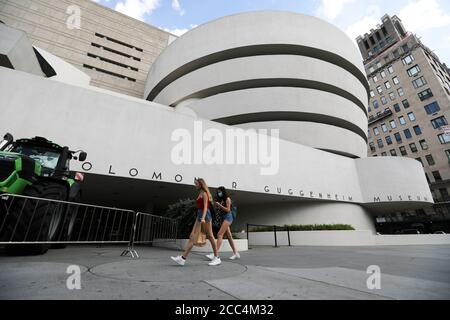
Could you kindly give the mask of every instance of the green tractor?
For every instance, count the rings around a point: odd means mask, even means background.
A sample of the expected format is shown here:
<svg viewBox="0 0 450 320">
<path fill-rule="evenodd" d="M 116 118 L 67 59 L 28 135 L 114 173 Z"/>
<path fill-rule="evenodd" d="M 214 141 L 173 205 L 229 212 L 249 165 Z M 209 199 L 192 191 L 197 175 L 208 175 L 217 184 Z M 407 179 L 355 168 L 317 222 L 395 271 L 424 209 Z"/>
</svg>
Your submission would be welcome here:
<svg viewBox="0 0 450 320">
<path fill-rule="evenodd" d="M 80 183 L 70 171 L 69 164 L 71 160 L 86 161 L 87 154 L 83 151 L 70 151 L 68 147 L 62 147 L 42 137 L 15 140 L 11 134 L 6 134 L 0 144 L 0 194 L 20 195 L 25 197 L 3 197 L 0 204 L 0 242 L 30 242 L 26 244 L 6 244 L 7 253 L 14 255 L 33 255 L 46 253 L 51 245 L 42 242 L 64 242 L 70 238 L 76 218 L 76 211 L 65 202 L 38 201 L 33 198 L 42 198 L 61 201 L 79 202 L 81 195 Z M 52 248 L 65 248 L 64 244 L 54 244 Z M 34 244 L 34 242 L 41 242 L 40 244 Z"/>
</svg>

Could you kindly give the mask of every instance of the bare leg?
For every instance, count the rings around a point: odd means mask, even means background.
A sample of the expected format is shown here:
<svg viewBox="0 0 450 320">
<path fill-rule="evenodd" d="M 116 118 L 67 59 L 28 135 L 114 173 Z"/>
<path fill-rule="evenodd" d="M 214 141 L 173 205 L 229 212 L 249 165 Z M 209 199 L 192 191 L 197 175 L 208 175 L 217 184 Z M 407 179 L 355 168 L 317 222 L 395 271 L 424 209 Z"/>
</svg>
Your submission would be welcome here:
<svg viewBox="0 0 450 320">
<path fill-rule="evenodd" d="M 201 223 L 196 219 L 193 229 L 190 235 L 189 241 L 187 245 L 183 254 L 183 258 L 187 258 L 189 254 L 193 247 L 195 239 L 194 240 L 194 236 L 201 226 Z"/>
<path fill-rule="evenodd" d="M 224 220 L 220 229 L 218 233 L 217 246 L 217 250 L 219 251 L 222 245 L 223 239 L 223 237 L 227 230 L 229 229 L 230 225 L 228 221 Z"/>
<path fill-rule="evenodd" d="M 213 249 L 214 256 L 217 257 L 218 257 L 218 252 L 216 242 L 213 233 L 212 226 L 212 222 L 207 222 L 206 225 L 206 229 L 207 235 L 210 241 L 211 245 Z"/>
<path fill-rule="evenodd" d="M 226 233 L 228 240 L 229 243 L 231 248 L 232 248 L 234 254 L 237 254 L 238 253 L 236 249 L 234 240 L 232 236 L 232 233 L 229 226 L 228 229 L 227 228 Z"/>
</svg>

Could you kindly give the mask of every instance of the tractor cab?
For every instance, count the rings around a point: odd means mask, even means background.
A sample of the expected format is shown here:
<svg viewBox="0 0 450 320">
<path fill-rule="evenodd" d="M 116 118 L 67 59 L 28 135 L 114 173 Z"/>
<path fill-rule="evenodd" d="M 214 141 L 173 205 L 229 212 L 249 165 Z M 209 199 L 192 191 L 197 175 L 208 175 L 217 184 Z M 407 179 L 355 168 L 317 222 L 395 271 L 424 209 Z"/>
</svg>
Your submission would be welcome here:
<svg viewBox="0 0 450 320">
<path fill-rule="evenodd" d="M 70 151 L 68 147 L 63 147 L 42 137 L 37 137 L 29 139 L 21 139 L 14 141 L 12 135 L 6 134 L 3 141 L 0 144 L 0 191 L 16 194 L 21 193 L 24 187 L 34 182 L 39 178 L 50 178 L 58 180 L 66 180 L 70 178 L 70 162 L 72 159 L 82 161 L 86 160 L 87 154 L 82 151 Z"/>
<path fill-rule="evenodd" d="M 27 237 L 41 243 L 26 246 L 14 244 L 6 246 L 7 252 L 14 254 L 44 254 L 50 246 L 46 242 L 57 240 L 63 242 L 70 238 L 76 218 L 76 213 L 71 211 L 57 202 L 45 202 L 31 199 L 40 198 L 59 201 L 79 202 L 81 198 L 81 183 L 71 176 L 69 164 L 71 160 L 86 161 L 87 154 L 83 151 L 72 151 L 67 147 L 63 147 L 42 137 L 15 140 L 11 134 L 6 134 L 0 144 L 0 194 L 9 194 L 20 197 L 5 197 L 6 201 L 10 201 L 6 207 L 10 208 L 9 215 L 5 213 L 0 205 L 0 241 L 22 241 Z M 63 248 L 63 244 L 56 247 Z M 63 223 L 67 220 L 67 224 Z"/>
</svg>

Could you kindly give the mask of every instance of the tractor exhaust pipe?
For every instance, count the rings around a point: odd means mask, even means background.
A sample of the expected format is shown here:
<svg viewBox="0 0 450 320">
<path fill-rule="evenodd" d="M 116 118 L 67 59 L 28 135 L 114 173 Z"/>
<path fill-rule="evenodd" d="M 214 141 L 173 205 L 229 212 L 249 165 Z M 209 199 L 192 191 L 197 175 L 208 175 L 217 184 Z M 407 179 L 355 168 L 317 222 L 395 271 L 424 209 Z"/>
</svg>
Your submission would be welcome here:
<svg viewBox="0 0 450 320">
<path fill-rule="evenodd" d="M 3 138 L 3 139 L 0 143 L 0 151 L 4 151 L 8 146 L 12 144 L 14 140 L 13 136 L 9 133 L 7 133 Z"/>
</svg>

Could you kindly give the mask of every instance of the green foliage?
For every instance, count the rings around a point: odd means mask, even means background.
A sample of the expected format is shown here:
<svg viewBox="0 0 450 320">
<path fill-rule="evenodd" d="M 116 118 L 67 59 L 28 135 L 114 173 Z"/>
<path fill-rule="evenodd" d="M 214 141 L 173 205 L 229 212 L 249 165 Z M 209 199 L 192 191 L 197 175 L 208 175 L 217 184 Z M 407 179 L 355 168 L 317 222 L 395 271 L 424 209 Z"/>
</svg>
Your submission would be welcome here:
<svg viewBox="0 0 450 320">
<path fill-rule="evenodd" d="M 169 206 L 164 216 L 178 220 L 178 238 L 183 239 L 188 239 L 195 223 L 196 213 L 196 205 L 194 200 L 190 199 L 185 199 L 178 202 Z"/>
<path fill-rule="evenodd" d="M 287 231 L 289 227 L 289 231 L 351 231 L 355 230 L 351 225 L 337 224 L 331 225 L 294 225 L 279 227 L 277 225 L 277 231 Z M 272 227 L 258 227 L 254 228 L 250 228 L 250 232 L 271 232 L 275 229 Z"/>
</svg>

